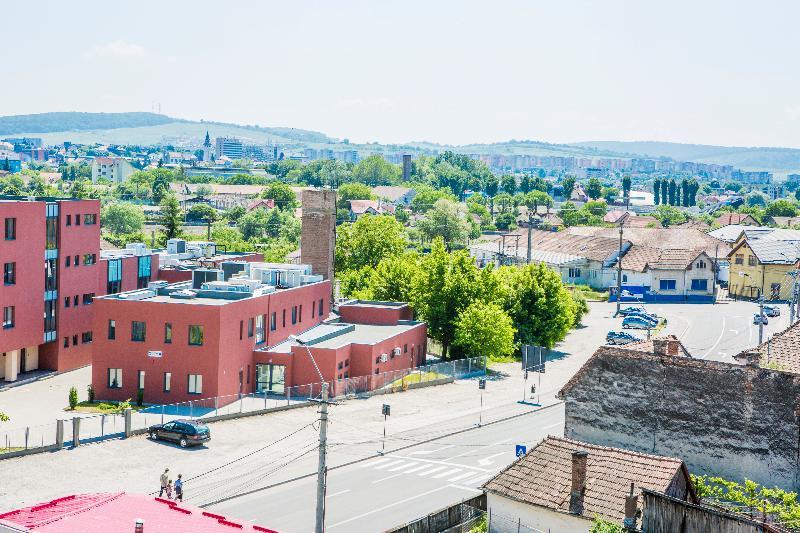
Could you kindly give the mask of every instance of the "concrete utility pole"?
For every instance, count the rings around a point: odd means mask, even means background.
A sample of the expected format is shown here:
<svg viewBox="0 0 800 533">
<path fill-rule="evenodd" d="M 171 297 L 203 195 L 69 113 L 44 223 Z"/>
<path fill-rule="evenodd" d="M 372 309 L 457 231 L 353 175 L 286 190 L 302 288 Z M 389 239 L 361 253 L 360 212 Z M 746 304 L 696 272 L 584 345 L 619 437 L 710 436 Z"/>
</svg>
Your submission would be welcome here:
<svg viewBox="0 0 800 533">
<path fill-rule="evenodd" d="M 315 533 L 324 533 L 326 486 L 327 467 L 326 462 L 327 425 L 328 415 L 328 401 L 329 397 L 328 384 L 325 380 L 307 344 L 294 335 L 290 335 L 288 339 L 297 343 L 305 348 L 310 359 L 320 379 L 322 388 L 320 409 L 319 452 L 317 479 L 317 492 Z"/>
<path fill-rule="evenodd" d="M 790 273 L 793 279 L 792 288 L 792 296 L 789 304 L 790 318 L 790 326 L 794 323 L 795 319 L 795 314 L 798 297 L 798 285 L 797 283 L 798 271 L 796 270 Z"/>
<path fill-rule="evenodd" d="M 533 215 L 530 208 L 528 208 L 528 217 L 527 240 L 527 247 L 526 264 L 530 264 L 532 255 L 531 253 L 532 239 L 532 235 Z"/>
<path fill-rule="evenodd" d="M 619 316 L 620 312 L 621 304 L 622 288 L 622 267 L 621 263 L 622 259 L 623 233 L 623 227 L 625 216 L 622 216 L 623 220 L 620 224 L 619 229 L 619 235 L 620 237 L 619 242 L 617 277 L 617 290 L 616 309 L 615 316 Z"/>
<path fill-rule="evenodd" d="M 764 298 L 762 294 L 759 298 L 759 337 L 758 344 L 761 345 L 763 341 L 764 314 L 763 313 Z"/>
</svg>

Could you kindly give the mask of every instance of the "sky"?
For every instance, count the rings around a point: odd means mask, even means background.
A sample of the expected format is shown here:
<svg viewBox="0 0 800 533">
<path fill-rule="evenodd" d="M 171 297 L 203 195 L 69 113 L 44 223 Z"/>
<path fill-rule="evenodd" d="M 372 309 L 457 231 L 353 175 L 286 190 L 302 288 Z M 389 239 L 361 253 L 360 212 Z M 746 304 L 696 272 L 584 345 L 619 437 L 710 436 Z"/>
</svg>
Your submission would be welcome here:
<svg viewBox="0 0 800 533">
<path fill-rule="evenodd" d="M 526 139 L 558 143 L 594 140 L 662 141 L 739 146 L 800 147 L 800 46 L 797 36 L 800 3 L 795 0 L 516 0 L 226 1 L 83 1 L 41 0 L 33 10 L 26 2 L 5 3 L 0 9 L 5 57 L 0 93 L 0 115 L 64 111 L 115 112 L 157 110 L 172 117 L 310 129 L 353 141 L 391 143 L 426 141 L 450 144 Z"/>
</svg>

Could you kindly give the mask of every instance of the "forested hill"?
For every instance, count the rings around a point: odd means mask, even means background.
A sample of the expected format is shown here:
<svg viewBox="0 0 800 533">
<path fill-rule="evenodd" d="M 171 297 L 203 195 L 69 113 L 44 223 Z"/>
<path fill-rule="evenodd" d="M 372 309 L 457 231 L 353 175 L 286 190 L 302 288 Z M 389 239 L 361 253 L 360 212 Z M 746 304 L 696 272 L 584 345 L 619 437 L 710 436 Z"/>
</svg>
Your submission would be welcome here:
<svg viewBox="0 0 800 533">
<path fill-rule="evenodd" d="M 77 131 L 98 130 L 155 126 L 175 122 L 181 122 L 181 120 L 159 114 L 143 112 L 109 113 L 58 112 L 50 112 L 37 114 L 6 116 L 0 116 L 0 135 L 12 135 L 22 133 L 43 133 L 65 131 Z"/>
</svg>

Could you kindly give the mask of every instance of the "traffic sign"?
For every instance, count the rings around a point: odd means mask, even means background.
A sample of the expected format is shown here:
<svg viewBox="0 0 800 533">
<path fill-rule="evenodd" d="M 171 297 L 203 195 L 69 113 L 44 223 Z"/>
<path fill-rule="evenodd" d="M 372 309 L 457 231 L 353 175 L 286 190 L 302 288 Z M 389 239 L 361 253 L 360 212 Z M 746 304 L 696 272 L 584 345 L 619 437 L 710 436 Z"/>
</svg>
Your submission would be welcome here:
<svg viewBox="0 0 800 533">
<path fill-rule="evenodd" d="M 479 383 L 478 381 L 480 391 L 481 390 L 484 390 L 486 387 L 486 380 L 484 379 L 479 379 Z"/>
<path fill-rule="evenodd" d="M 390 416 L 390 405 L 388 404 L 383 404 L 382 407 L 382 414 L 385 416 Z"/>
<path fill-rule="evenodd" d="M 527 450 L 526 446 L 524 445 L 517 444 L 515 448 L 515 453 L 516 457 L 520 458 L 526 454 Z"/>
</svg>

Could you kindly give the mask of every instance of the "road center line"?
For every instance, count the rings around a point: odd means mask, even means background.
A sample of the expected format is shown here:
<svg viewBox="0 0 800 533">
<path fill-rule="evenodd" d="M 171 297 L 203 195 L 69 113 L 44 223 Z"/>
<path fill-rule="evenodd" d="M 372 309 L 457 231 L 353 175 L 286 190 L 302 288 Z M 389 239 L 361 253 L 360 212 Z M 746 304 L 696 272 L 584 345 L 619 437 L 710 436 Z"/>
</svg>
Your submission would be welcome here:
<svg viewBox="0 0 800 533">
<path fill-rule="evenodd" d="M 397 473 L 379 479 L 372 482 L 372 484 L 380 483 L 381 482 L 398 477 L 399 476 L 403 475 L 403 473 Z"/>
<path fill-rule="evenodd" d="M 719 337 L 709 350 L 700 358 L 704 359 L 709 356 L 714 349 L 718 346 L 722 339 L 725 334 L 726 317 L 723 315 L 722 321 L 722 325 Z"/>
<path fill-rule="evenodd" d="M 332 494 L 326 494 L 326 499 L 329 498 L 330 498 L 347 493 L 351 491 L 351 489 L 346 489 L 339 491 Z"/>
</svg>

